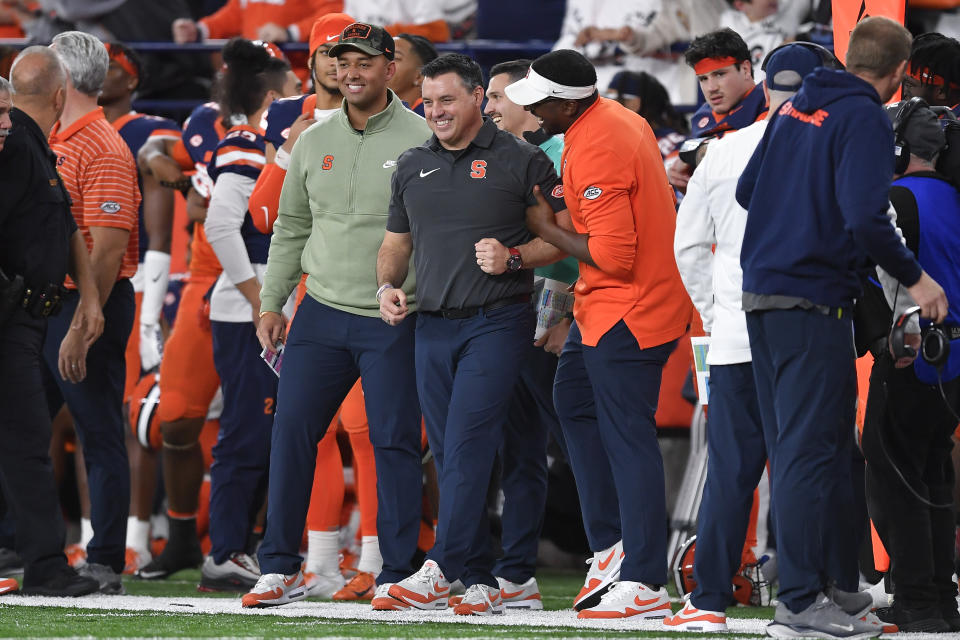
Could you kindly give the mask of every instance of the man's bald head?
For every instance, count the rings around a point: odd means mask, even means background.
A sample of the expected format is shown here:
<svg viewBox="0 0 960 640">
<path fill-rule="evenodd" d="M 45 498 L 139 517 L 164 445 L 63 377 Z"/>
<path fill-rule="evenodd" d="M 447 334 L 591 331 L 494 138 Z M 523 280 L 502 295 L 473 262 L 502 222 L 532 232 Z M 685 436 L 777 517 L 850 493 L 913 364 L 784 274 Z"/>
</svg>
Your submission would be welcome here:
<svg viewBox="0 0 960 640">
<path fill-rule="evenodd" d="M 50 98 L 60 89 L 64 89 L 66 85 L 66 74 L 62 64 L 56 52 L 46 47 L 40 46 L 32 46 L 23 50 L 16 58 L 11 66 L 10 77 L 17 101 L 36 99 Z"/>
</svg>

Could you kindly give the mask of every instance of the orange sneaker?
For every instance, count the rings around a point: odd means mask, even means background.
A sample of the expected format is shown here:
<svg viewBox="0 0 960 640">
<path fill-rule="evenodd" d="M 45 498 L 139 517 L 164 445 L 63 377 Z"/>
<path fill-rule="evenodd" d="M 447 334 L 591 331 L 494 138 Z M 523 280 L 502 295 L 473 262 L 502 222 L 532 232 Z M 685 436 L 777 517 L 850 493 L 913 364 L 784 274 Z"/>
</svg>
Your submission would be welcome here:
<svg viewBox="0 0 960 640">
<path fill-rule="evenodd" d="M 667 629 L 677 631 L 718 632 L 727 632 L 727 628 L 725 612 L 716 611 L 700 610 L 688 599 L 682 609 L 675 614 L 667 616 L 664 620 L 664 624 Z"/>
<path fill-rule="evenodd" d="M 451 586 L 434 560 L 426 560 L 420 570 L 390 587 L 388 592 L 390 596 L 419 609 L 430 610 L 445 609 L 449 606 L 447 600 Z"/>
<path fill-rule="evenodd" d="M 152 559 L 150 552 L 146 550 L 138 550 L 131 547 L 127 547 L 125 553 L 125 566 L 122 573 L 126 575 L 133 575 L 137 573 L 140 568 L 144 567 L 150 563 Z"/>
<path fill-rule="evenodd" d="M 64 551 L 69 565 L 74 568 L 78 568 L 86 564 L 86 557 L 87 557 L 85 548 L 79 544 L 71 544 L 66 547 Z"/>
<path fill-rule="evenodd" d="M 665 588 L 655 591 L 638 582 L 622 581 L 614 583 L 611 587 L 602 597 L 599 604 L 591 608 L 581 610 L 577 616 L 581 619 L 638 618 L 664 618 L 672 613 L 669 597 Z"/>
<path fill-rule="evenodd" d="M 378 611 L 383 611 L 406 610 L 410 608 L 410 605 L 389 595 L 389 590 L 393 585 L 393 583 L 385 583 L 377 586 L 375 594 L 371 602 L 372 609 Z"/>
<path fill-rule="evenodd" d="M 622 540 L 604 550 L 594 553 L 593 557 L 585 561 L 590 567 L 586 576 L 583 586 L 573 602 L 573 608 L 578 611 L 592 607 L 599 603 L 601 597 L 611 585 L 619 579 L 621 565 L 624 556 Z"/>
<path fill-rule="evenodd" d="M 500 590 L 484 584 L 475 584 L 468 587 L 460 603 L 453 608 L 454 615 L 470 615 L 485 616 L 503 614 L 504 608 Z"/>
<path fill-rule="evenodd" d="M 0 579 L 0 594 L 4 594 L 11 593 L 15 592 L 19 590 L 19 585 L 16 579 L 10 578 Z"/>
<path fill-rule="evenodd" d="M 306 595 L 306 589 L 303 572 L 299 570 L 296 574 L 285 576 L 281 574 L 265 574 L 261 576 L 254 587 L 242 597 L 242 608 L 261 608 L 277 606 L 304 599 Z"/>
<path fill-rule="evenodd" d="M 342 601 L 372 600 L 376 591 L 375 579 L 372 573 L 366 572 L 359 572 L 349 580 L 343 588 L 332 595 L 333 600 Z"/>
</svg>

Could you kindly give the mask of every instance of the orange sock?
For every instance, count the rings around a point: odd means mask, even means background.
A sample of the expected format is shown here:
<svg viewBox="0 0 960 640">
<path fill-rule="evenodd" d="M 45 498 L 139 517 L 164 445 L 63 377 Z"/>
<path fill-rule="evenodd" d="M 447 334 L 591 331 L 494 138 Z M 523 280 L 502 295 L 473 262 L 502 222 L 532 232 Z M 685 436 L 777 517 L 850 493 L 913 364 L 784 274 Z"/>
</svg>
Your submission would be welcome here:
<svg viewBox="0 0 960 640">
<path fill-rule="evenodd" d="M 377 478 L 374 451 L 370 438 L 361 385 L 359 380 L 349 393 L 342 406 L 341 421 L 349 437 L 353 454 L 356 489 L 361 516 L 360 536 L 376 536 L 377 498 Z"/>
<path fill-rule="evenodd" d="M 753 502 L 752 506 L 742 554 L 742 565 L 754 564 L 758 561 L 753 550 L 757 545 L 758 541 L 757 534 L 757 528 L 759 512 L 759 491 L 755 488 L 753 498 Z"/>
<path fill-rule="evenodd" d="M 337 418 L 335 417 L 327 432 L 318 444 L 317 451 L 316 465 L 307 519 L 307 528 L 311 531 L 326 531 L 338 528 L 341 507 L 344 494 L 343 465 L 336 437 L 337 429 Z"/>
</svg>

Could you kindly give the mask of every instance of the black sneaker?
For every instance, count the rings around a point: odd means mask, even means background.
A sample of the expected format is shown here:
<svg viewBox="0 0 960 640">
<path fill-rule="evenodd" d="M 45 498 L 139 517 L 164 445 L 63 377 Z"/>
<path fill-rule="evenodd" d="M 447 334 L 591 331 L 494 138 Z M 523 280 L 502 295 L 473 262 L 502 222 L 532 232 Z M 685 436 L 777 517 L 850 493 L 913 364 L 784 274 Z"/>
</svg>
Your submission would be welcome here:
<svg viewBox="0 0 960 640">
<path fill-rule="evenodd" d="M 6 548 L 0 548 L 0 578 L 7 578 L 15 576 L 20 576 L 24 573 L 24 568 L 22 560 L 14 550 Z"/>
<path fill-rule="evenodd" d="M 941 604 L 941 613 L 943 618 L 950 628 L 950 631 L 955 632 L 960 631 L 960 614 L 958 611 L 957 604 Z"/>
<path fill-rule="evenodd" d="M 875 613 L 881 621 L 896 624 L 901 632 L 913 632 L 940 633 L 950 631 L 950 625 L 944 619 L 939 608 L 935 606 L 920 609 L 899 607 L 895 601 L 894 606 L 877 609 Z"/>
<path fill-rule="evenodd" d="M 110 566 L 88 562 L 78 570 L 79 574 L 93 579 L 98 582 L 100 593 L 108 595 L 123 595 L 125 591 L 120 574 L 116 573 Z"/>
<path fill-rule="evenodd" d="M 183 551 L 175 551 L 168 545 L 161 554 L 152 559 L 149 563 L 135 573 L 135 577 L 146 580 L 157 580 L 164 579 L 181 570 L 198 568 L 203 563 L 203 555 L 199 546 Z"/>
<path fill-rule="evenodd" d="M 92 578 L 80 575 L 72 567 L 64 566 L 62 570 L 42 583 L 36 584 L 24 583 L 21 589 L 22 595 L 33 595 L 63 597 L 78 597 L 98 592 L 100 588 L 99 582 Z"/>
</svg>

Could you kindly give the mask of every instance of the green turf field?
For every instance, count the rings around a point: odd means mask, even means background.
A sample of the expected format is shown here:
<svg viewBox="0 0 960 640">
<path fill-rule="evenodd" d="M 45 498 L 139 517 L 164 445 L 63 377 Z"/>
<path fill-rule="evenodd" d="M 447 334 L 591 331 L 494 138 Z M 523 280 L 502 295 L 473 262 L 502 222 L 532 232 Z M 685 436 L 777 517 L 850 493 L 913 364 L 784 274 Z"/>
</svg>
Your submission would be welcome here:
<svg viewBox="0 0 960 640">
<path fill-rule="evenodd" d="M 581 628 L 568 611 L 572 597 L 582 585 L 583 575 L 576 572 L 545 571 L 538 575 L 545 609 L 557 612 L 543 614 L 509 613 L 502 617 L 464 620 L 451 614 L 432 614 L 432 620 L 417 620 L 417 614 L 389 613 L 376 618 L 367 608 L 348 604 L 328 605 L 321 611 L 292 611 L 293 605 L 252 613 L 241 612 L 238 601 L 223 601 L 224 597 L 238 599 L 236 594 L 199 594 L 195 589 L 200 571 L 183 571 L 168 581 L 147 582 L 131 579 L 125 581 L 129 598 L 108 599 L 107 604 L 86 598 L 56 602 L 57 606 L 27 606 L 17 603 L 19 596 L 0 597 L 0 637 L 343 637 L 376 638 L 533 638 L 561 637 L 622 638 L 630 637 L 703 636 L 699 634 L 671 634 L 651 621 L 642 628 L 619 629 L 613 624 L 606 628 Z M 768 608 L 739 608 L 730 612 L 730 618 L 771 618 L 772 610 Z M 198 602 L 217 606 L 219 611 L 211 613 L 180 613 L 186 609 L 197 607 Z M 135 608 L 145 603 L 156 611 L 128 610 L 127 602 L 136 602 Z M 759 634 L 737 632 L 736 637 L 755 636 Z M 750 625 L 750 632 L 759 630 L 758 621 Z M 449 615 L 450 622 L 435 620 L 443 615 Z M 338 619 L 329 619 L 331 610 Z M 508 619 L 511 624 L 498 624 Z"/>
</svg>

